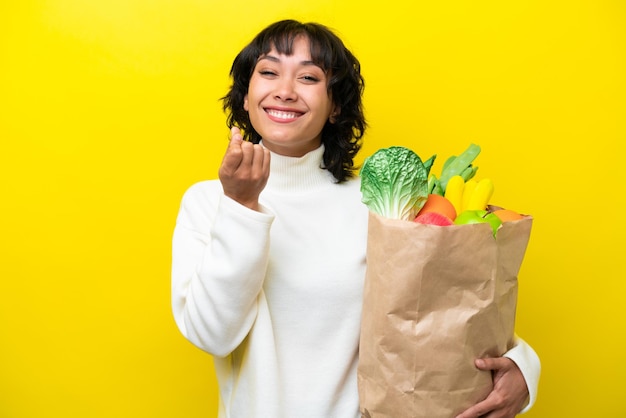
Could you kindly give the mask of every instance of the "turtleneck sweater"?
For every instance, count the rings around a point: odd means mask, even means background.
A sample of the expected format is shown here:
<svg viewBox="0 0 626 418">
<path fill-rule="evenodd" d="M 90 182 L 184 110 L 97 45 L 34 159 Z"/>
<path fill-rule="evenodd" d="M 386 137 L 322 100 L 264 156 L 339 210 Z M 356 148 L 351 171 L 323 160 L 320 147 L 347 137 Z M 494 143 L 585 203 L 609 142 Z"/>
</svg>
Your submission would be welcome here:
<svg viewBox="0 0 626 418">
<path fill-rule="evenodd" d="M 254 211 L 225 196 L 218 180 L 203 181 L 191 186 L 183 197 L 173 237 L 172 282 L 172 302 L 174 318 L 182 334 L 193 344 L 212 355 L 219 386 L 219 418 L 358 418 L 357 363 L 366 251 L 368 210 L 361 201 L 359 178 L 338 184 L 329 172 L 322 168 L 323 146 L 300 158 L 272 154 L 269 180 L 259 199 L 260 211 Z M 513 357 L 529 382 L 532 403 L 539 371 L 533 350 L 520 340 Z"/>
</svg>

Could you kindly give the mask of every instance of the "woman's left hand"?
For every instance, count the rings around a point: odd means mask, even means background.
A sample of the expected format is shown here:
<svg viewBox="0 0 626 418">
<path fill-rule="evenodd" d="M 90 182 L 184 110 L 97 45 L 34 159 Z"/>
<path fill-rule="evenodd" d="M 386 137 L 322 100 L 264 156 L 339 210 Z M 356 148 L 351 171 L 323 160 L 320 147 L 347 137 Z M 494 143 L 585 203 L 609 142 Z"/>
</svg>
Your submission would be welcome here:
<svg viewBox="0 0 626 418">
<path fill-rule="evenodd" d="M 519 368 L 511 359 L 503 357 L 497 358 L 486 358 L 475 360 L 476 367 L 482 370 L 488 371 L 492 371 L 494 387 L 486 399 L 471 407 L 455 418 L 475 418 L 479 417 L 488 418 L 514 418 L 524 407 L 529 395 L 526 382 Z"/>
</svg>

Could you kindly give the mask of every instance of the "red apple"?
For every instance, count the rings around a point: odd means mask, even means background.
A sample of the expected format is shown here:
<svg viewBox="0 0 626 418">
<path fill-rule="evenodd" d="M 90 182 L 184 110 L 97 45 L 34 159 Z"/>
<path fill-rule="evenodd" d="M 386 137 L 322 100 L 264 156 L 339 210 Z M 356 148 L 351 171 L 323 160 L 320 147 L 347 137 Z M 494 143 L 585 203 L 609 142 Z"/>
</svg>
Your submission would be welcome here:
<svg viewBox="0 0 626 418">
<path fill-rule="evenodd" d="M 413 220 L 418 223 L 425 224 L 444 226 L 448 226 L 453 224 L 453 221 L 445 215 L 435 212 L 425 212 L 427 213 L 420 214 Z"/>
</svg>

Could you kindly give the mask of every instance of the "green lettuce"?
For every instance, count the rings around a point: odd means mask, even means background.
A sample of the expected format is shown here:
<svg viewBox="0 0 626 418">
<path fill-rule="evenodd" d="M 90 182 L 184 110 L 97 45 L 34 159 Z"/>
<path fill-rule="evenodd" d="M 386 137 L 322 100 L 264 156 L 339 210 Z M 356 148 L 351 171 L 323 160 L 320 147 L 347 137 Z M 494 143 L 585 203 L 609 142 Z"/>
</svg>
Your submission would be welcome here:
<svg viewBox="0 0 626 418">
<path fill-rule="evenodd" d="M 406 147 L 394 146 L 389 148 L 380 149 L 370 156 L 366 158 L 360 172 L 362 200 L 370 211 L 387 218 L 407 220 L 413 220 L 428 198 L 428 181 L 429 171 L 436 156 L 431 157 L 425 164 L 416 153 Z"/>
</svg>

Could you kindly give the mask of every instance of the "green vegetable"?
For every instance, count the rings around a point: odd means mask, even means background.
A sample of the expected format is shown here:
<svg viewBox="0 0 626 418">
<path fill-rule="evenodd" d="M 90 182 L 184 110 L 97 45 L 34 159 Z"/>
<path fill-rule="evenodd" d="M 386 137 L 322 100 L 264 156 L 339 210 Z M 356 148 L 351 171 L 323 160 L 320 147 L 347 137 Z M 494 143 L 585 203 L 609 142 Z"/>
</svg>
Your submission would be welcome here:
<svg viewBox="0 0 626 418">
<path fill-rule="evenodd" d="M 470 179 L 474 177 L 478 169 L 478 167 L 473 166 L 470 164 L 462 173 L 460 173 L 461 176 L 466 182 Z"/>
<path fill-rule="evenodd" d="M 472 166 L 472 163 L 481 151 L 479 145 L 471 144 L 463 153 L 458 156 L 453 156 L 447 159 L 443 166 L 439 181 L 441 187 L 444 192 L 450 178 L 456 175 L 461 175 L 466 181 L 474 176 L 478 168 Z"/>
<path fill-rule="evenodd" d="M 430 173 L 428 179 L 428 190 L 429 194 L 437 194 L 443 196 L 444 192 L 436 175 L 432 173 Z"/>
<path fill-rule="evenodd" d="M 442 168 L 442 172 L 446 170 L 446 169 L 457 157 L 453 155 L 454 156 L 450 156 L 444 163 Z"/>
<path fill-rule="evenodd" d="M 428 160 L 423 161 L 423 164 L 427 171 L 427 173 L 430 173 L 430 171 L 433 165 L 436 158 L 436 155 L 432 155 Z"/>
<path fill-rule="evenodd" d="M 380 149 L 365 160 L 360 173 L 361 177 L 361 185 L 362 201 L 366 204 L 370 211 L 387 218 L 407 220 L 413 220 L 417 213 L 426 202 L 428 195 L 428 174 L 435 157 L 428 160 L 428 169 L 418 155 L 408 148 L 397 146 L 388 148 Z"/>
</svg>

